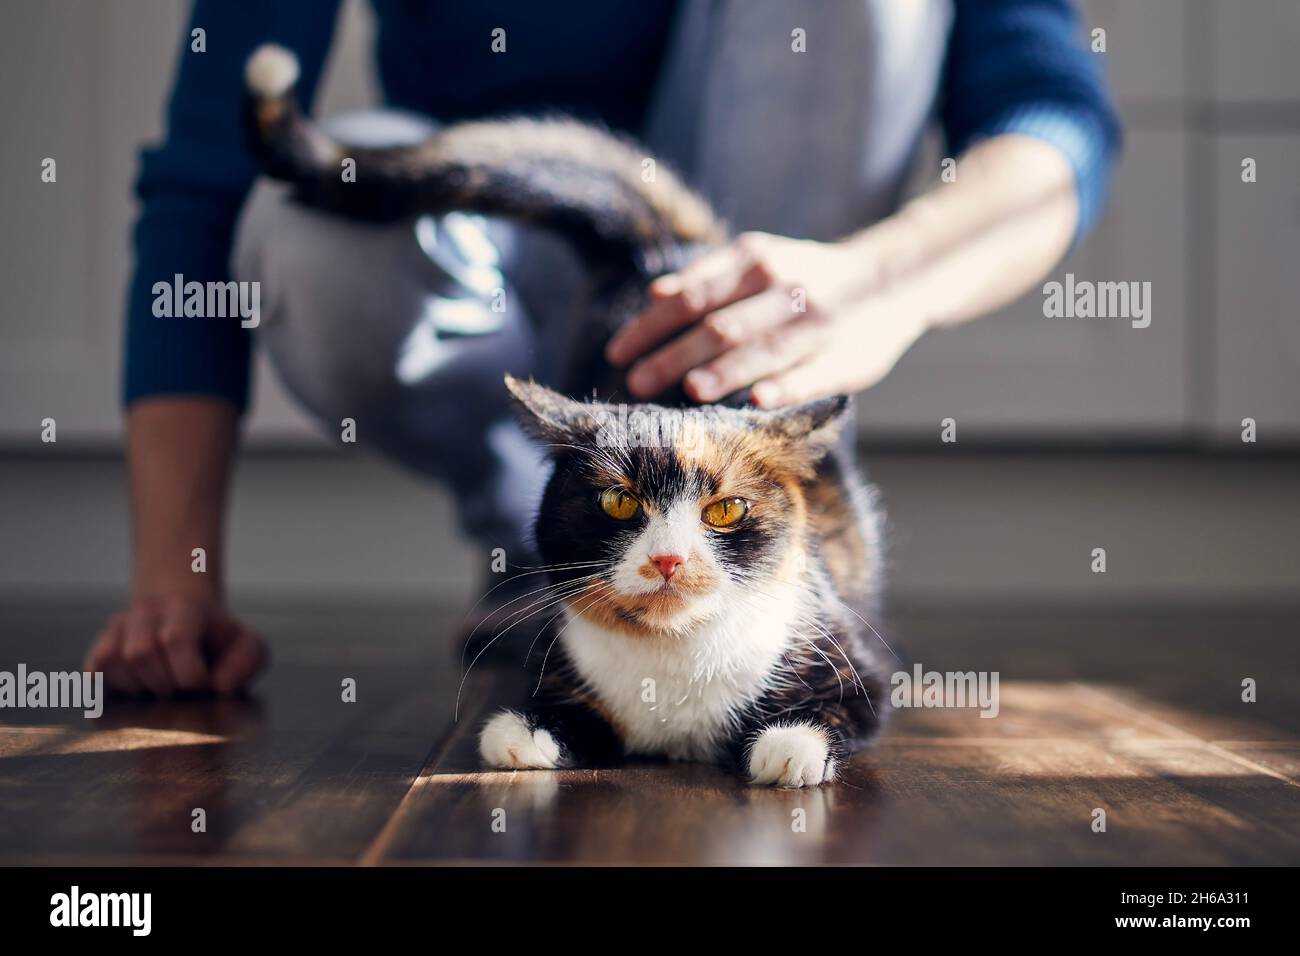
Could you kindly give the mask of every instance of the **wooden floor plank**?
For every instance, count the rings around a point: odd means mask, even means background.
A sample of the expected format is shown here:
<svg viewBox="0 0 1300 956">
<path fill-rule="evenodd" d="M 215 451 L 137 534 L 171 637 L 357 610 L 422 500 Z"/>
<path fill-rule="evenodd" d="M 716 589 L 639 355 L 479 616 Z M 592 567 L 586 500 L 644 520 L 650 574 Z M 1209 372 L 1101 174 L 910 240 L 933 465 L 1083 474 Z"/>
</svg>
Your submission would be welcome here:
<svg viewBox="0 0 1300 956">
<path fill-rule="evenodd" d="M 879 746 L 855 759 L 839 785 L 814 791 L 786 792 L 749 787 L 722 770 L 690 765 L 650 764 L 600 771 L 482 773 L 478 770 L 472 732 L 463 727 L 441 760 L 427 772 L 383 854 L 385 862 L 520 862 L 655 864 L 685 860 L 713 864 L 1007 864 L 1058 863 L 1179 865 L 1276 862 L 1300 858 L 1300 848 L 1278 833 L 1293 816 L 1280 781 L 1247 773 L 1188 736 L 1147 727 L 1139 737 L 1129 713 L 1080 687 L 1059 691 L 1060 711 L 1044 706 L 1052 696 L 1048 685 L 1010 685 L 1002 692 L 1008 723 L 936 711 L 905 712 Z M 1099 807 L 1108 813 L 1106 833 L 1092 832 L 1093 811 Z"/>
<path fill-rule="evenodd" d="M 1286 779 L 1300 787 L 1300 744 L 1293 742 L 1284 742 L 1214 741 L 1216 746 L 1250 761 L 1265 771 Z"/>
<path fill-rule="evenodd" d="M 1157 739 L 1190 739 L 1193 735 L 1171 725 L 1159 725 L 1098 695 L 1090 688 L 1082 684 L 1041 681 L 1002 680 L 1000 684 L 998 708 L 994 717 L 982 717 L 980 707 L 954 708 L 907 708 L 896 711 L 894 735 L 944 740 L 961 739 L 989 739 L 1003 741 L 1068 738 L 1101 741 L 1139 736 Z"/>
<path fill-rule="evenodd" d="M 1300 680 L 1289 644 L 1296 620 L 1273 616 L 917 615 L 897 628 L 913 659 L 938 670 L 999 670 L 999 716 L 981 719 L 978 710 L 901 709 L 881 743 L 849 764 L 840 784 L 795 793 L 750 787 L 722 769 L 640 761 L 618 769 L 484 774 L 477 765 L 475 733 L 489 709 L 511 699 L 518 679 L 503 671 L 479 670 L 467 682 L 460 721 L 452 719 L 460 673 L 448 648 L 456 617 L 420 609 L 264 614 L 257 622 L 276 647 L 276 666 L 251 699 L 148 704 L 114 701 L 99 722 L 55 711 L 0 711 L 0 862 L 296 862 L 390 864 L 477 862 L 975 864 L 1295 864 L 1300 862 Z M 0 632 L 15 636 L 0 646 L 0 669 L 20 661 L 48 671 L 72 666 L 99 613 L 16 615 L 0 610 Z M 1259 704 L 1244 704 L 1237 689 L 1240 674 L 1263 674 Z M 347 676 L 357 681 L 357 702 L 342 703 L 339 683 Z M 207 833 L 190 831 L 191 810 L 207 810 Z M 1106 832 L 1093 832 L 1093 811 L 1106 811 Z"/>
<path fill-rule="evenodd" d="M 426 616 L 394 614 L 364 621 L 367 642 L 356 640 L 362 621 L 352 616 L 268 615 L 259 624 L 276 646 L 276 664 L 251 699 L 148 703 L 112 698 L 99 721 L 62 711 L 5 711 L 0 746 L 0 852 L 6 856 L 129 858 L 357 859 L 383 827 L 451 723 L 447 702 L 455 690 L 445 638 L 436 645 L 420 638 Z M 59 658 L 65 642 L 29 649 L 26 664 L 50 670 L 76 665 Z M 206 832 L 195 833 L 191 825 L 195 808 L 206 812 Z M 342 680 L 356 681 L 356 702 L 343 701 Z"/>
</svg>

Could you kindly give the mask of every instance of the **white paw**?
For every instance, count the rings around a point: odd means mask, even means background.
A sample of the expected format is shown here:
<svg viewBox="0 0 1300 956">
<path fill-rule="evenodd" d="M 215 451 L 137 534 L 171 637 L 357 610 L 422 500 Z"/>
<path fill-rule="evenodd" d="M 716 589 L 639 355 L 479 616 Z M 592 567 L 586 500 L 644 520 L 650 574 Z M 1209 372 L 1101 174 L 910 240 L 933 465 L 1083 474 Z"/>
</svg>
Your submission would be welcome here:
<svg viewBox="0 0 1300 956">
<path fill-rule="evenodd" d="M 530 730 L 528 724 L 520 714 L 509 710 L 503 710 L 490 719 L 480 733 L 479 748 L 482 759 L 488 766 L 517 769 L 554 769 L 559 765 L 560 747 L 552 735 L 544 729 Z"/>
<path fill-rule="evenodd" d="M 829 754 L 829 744 L 825 731 L 812 725 L 800 724 L 769 727 L 764 730 L 751 748 L 748 764 L 749 779 L 752 783 L 794 788 L 819 785 L 834 779 L 835 763 Z"/>
</svg>

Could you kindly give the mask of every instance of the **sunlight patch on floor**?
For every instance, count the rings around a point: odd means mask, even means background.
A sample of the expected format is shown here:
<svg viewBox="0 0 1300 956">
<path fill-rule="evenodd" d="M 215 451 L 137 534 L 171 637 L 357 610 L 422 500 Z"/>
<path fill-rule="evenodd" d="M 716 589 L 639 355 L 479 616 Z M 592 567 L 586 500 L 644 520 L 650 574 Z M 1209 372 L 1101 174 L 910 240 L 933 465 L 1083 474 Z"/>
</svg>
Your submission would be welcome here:
<svg viewBox="0 0 1300 956">
<path fill-rule="evenodd" d="M 20 727 L 0 728 L 0 759 L 9 757 L 80 754 L 116 752 L 167 747 L 220 744 L 229 741 L 227 736 L 168 729 L 138 728 L 117 728 L 100 731 L 82 731 L 67 727 L 24 726 Z"/>
</svg>

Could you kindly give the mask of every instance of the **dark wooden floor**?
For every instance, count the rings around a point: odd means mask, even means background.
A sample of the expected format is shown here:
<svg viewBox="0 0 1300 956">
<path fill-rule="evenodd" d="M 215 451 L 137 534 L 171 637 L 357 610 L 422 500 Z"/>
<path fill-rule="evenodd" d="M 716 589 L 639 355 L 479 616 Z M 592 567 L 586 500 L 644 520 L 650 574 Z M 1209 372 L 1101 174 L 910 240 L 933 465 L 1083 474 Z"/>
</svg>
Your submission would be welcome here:
<svg viewBox="0 0 1300 956">
<path fill-rule="evenodd" d="M 901 710 L 879 746 L 855 759 L 841 783 L 801 793 L 753 788 L 709 767 L 646 763 L 604 771 L 485 773 L 475 767 L 473 731 L 507 673 L 486 671 L 470 680 L 459 723 L 451 718 L 459 675 L 448 644 L 455 617 L 430 611 L 357 609 L 250 614 L 275 646 L 275 667 L 247 701 L 144 704 L 114 700 L 98 722 L 64 711 L 0 710 L 0 863 L 332 862 L 365 864 L 447 862 L 1030 864 L 1300 864 L 1300 613 L 931 613 L 900 616 L 895 631 L 925 669 L 1000 671 L 1001 716 L 982 720 L 972 711 Z M 101 616 L 99 608 L 0 610 L 0 668 L 70 669 Z M 1258 681 L 1258 703 L 1242 703 L 1239 686 L 1246 676 Z M 341 703 L 340 682 L 356 678 L 358 702 Z M 206 810 L 207 833 L 191 832 L 191 812 Z M 1092 832 L 1093 809 L 1106 810 L 1107 832 Z"/>
</svg>

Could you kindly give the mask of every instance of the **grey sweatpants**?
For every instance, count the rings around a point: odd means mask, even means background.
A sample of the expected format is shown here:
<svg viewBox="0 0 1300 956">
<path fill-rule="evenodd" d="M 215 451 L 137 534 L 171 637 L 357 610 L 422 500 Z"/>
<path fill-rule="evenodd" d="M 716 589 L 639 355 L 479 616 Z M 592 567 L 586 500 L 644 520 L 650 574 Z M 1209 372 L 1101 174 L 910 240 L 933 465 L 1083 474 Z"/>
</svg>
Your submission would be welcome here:
<svg viewBox="0 0 1300 956">
<path fill-rule="evenodd" d="M 239 224 L 232 263 L 236 279 L 261 283 L 262 318 L 257 334 L 289 392 L 337 439 L 343 418 L 356 420 L 356 439 L 426 476 L 445 482 L 455 496 L 463 529 L 489 547 L 504 547 L 510 564 L 531 563 L 530 523 L 549 468 L 512 419 L 501 377 L 506 372 L 547 382 L 560 366 L 583 270 L 567 247 L 550 237 L 459 213 L 380 225 L 347 221 L 293 204 L 283 185 L 262 180 L 251 194 Z M 337 116 L 323 125 L 352 144 L 392 143 L 421 138 L 434 127 L 424 118 L 386 111 Z"/>
</svg>

